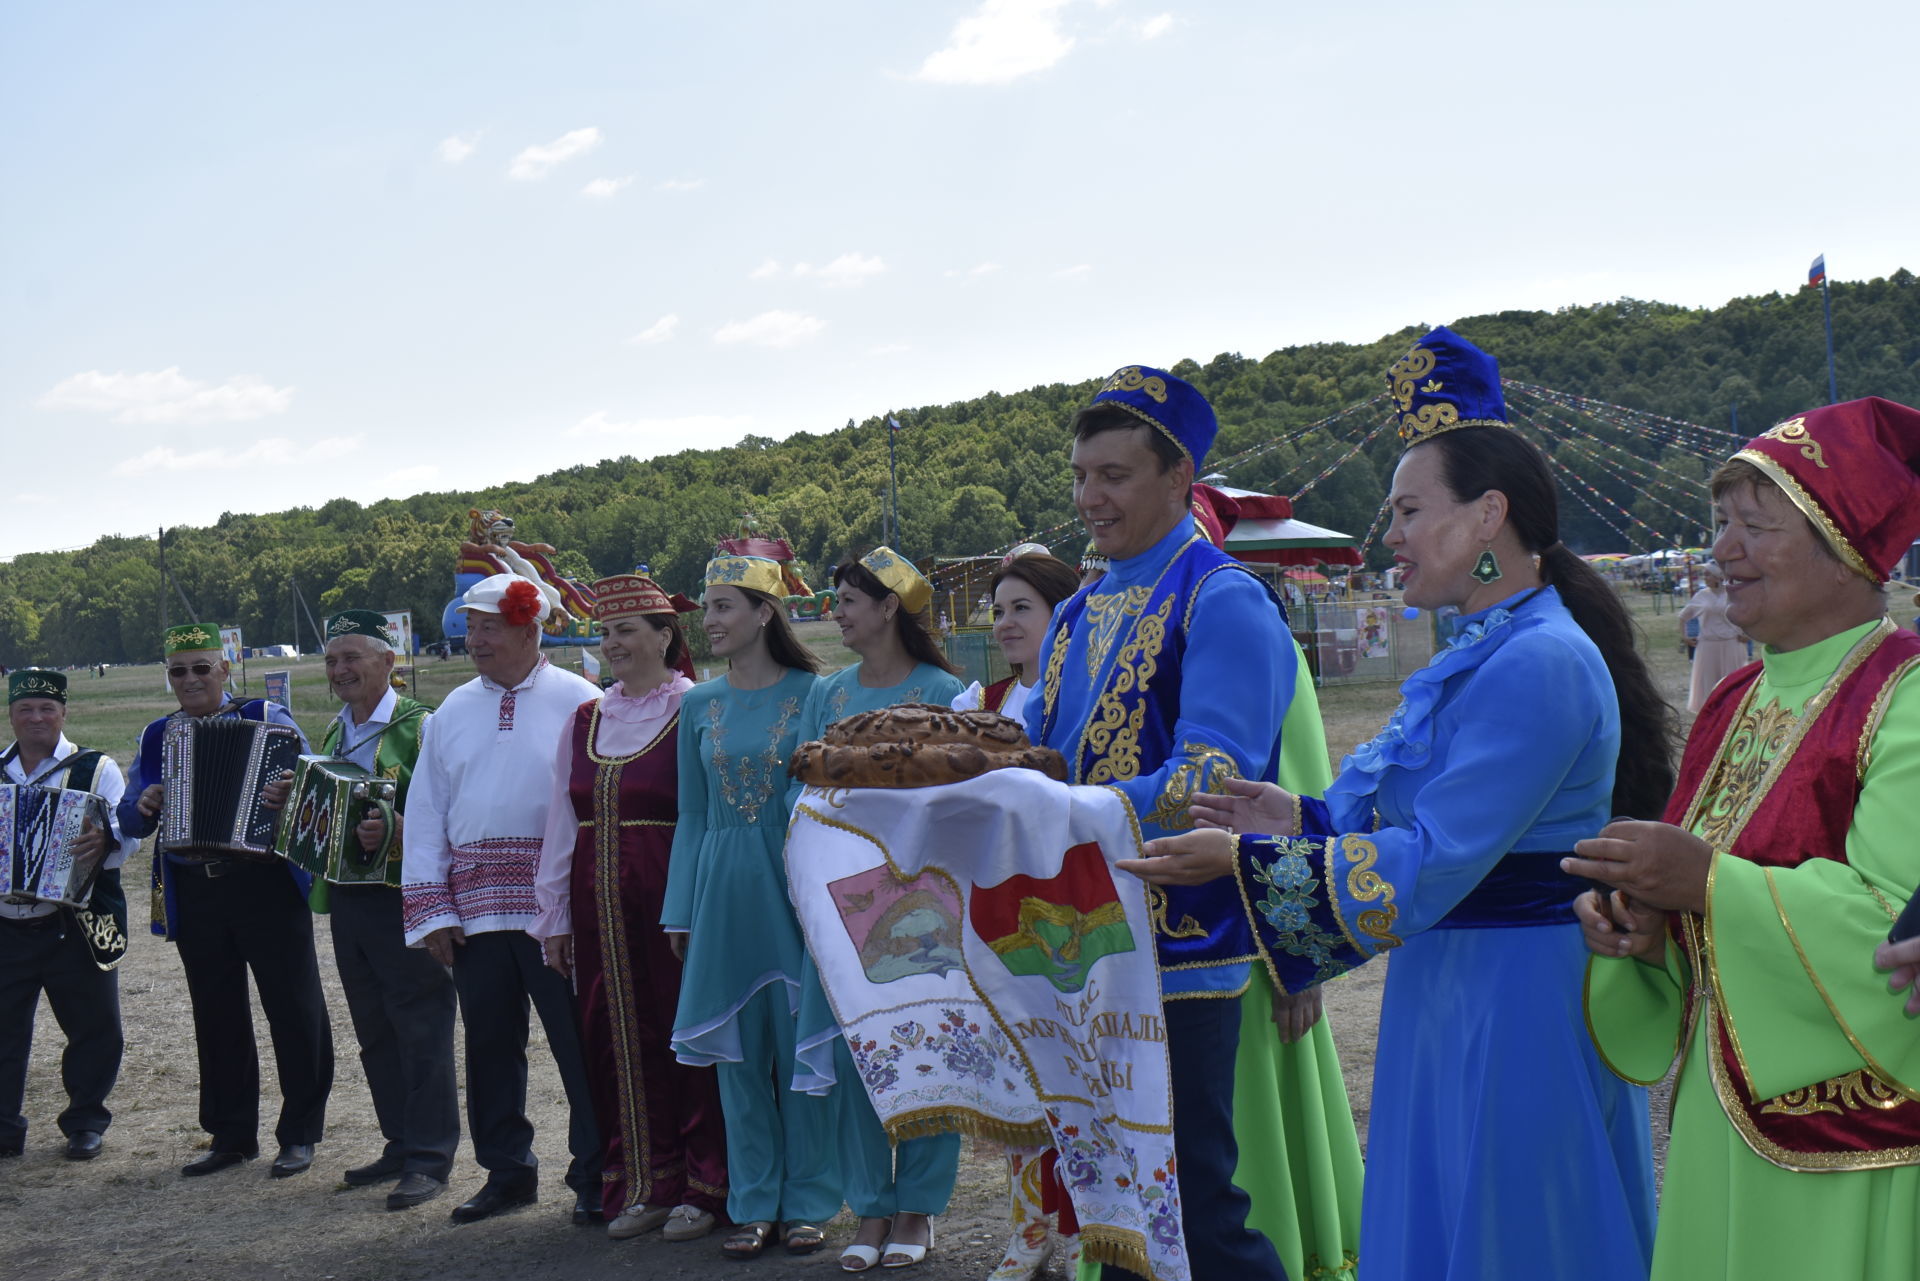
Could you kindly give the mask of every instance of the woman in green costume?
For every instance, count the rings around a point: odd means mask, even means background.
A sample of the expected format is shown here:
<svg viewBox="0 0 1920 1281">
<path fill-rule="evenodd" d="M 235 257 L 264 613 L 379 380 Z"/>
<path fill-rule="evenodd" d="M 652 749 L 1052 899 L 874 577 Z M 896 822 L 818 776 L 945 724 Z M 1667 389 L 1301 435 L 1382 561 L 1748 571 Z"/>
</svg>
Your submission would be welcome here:
<svg viewBox="0 0 1920 1281">
<path fill-rule="evenodd" d="M 1588 893 L 1577 906 L 1591 951 L 1586 992 L 1589 1025 L 1600 1053 L 1622 1078 L 1650 1083 L 1680 1059 L 1653 1268 L 1655 1281 L 1770 1278 L 1873 1279 L 1920 1276 L 1920 1039 L 1872 961 L 1920 875 L 1912 808 L 1920 790 L 1920 639 L 1887 619 L 1883 583 L 1920 531 L 1920 411 L 1872 398 L 1810 411 L 1755 438 L 1711 480 L 1720 531 L 1713 551 L 1727 578 L 1728 620 L 1764 646 L 1761 661 L 1728 676 L 1704 705 L 1691 733 L 1667 823 L 1617 822 L 1577 847 L 1565 869 L 1615 887 L 1610 896 Z"/>
</svg>

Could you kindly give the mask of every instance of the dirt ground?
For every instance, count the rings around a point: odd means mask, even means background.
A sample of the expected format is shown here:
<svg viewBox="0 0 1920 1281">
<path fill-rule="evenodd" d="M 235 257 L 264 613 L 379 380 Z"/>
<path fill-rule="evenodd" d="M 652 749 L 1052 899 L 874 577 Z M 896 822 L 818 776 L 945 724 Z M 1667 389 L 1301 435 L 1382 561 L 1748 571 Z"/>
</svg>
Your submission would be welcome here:
<svg viewBox="0 0 1920 1281">
<path fill-rule="evenodd" d="M 350 1190 L 338 1181 L 341 1170 L 374 1159 L 381 1146 L 331 955 L 325 917 L 316 929 L 338 1056 L 328 1129 L 311 1172 L 285 1181 L 267 1178 L 277 1094 L 266 1029 L 256 1010 L 256 1035 L 263 1052 L 263 1158 L 215 1176 L 188 1181 L 177 1172 L 206 1142 L 196 1120 L 196 1064 L 185 984 L 174 947 L 143 932 L 136 914 L 136 938 L 119 974 L 127 1049 L 102 1157 L 87 1164 L 66 1161 L 54 1119 L 64 1102 L 57 1069 L 64 1040 L 43 1001 L 32 1055 L 26 1111 L 31 1126 L 25 1156 L 0 1163 L 0 1277 L 21 1281 L 201 1278 L 300 1278 L 304 1281 L 462 1281 L 466 1278 L 737 1278 L 758 1273 L 840 1275 L 833 1260 L 853 1229 L 845 1215 L 830 1228 L 828 1251 L 792 1259 L 775 1247 L 752 1264 L 735 1263 L 718 1254 L 719 1235 L 695 1243 L 667 1244 L 658 1235 L 612 1243 L 600 1228 L 570 1225 L 571 1197 L 559 1177 L 566 1161 L 564 1096 L 542 1043 L 532 1047 L 529 1110 L 537 1129 L 536 1150 L 548 1172 L 538 1205 L 484 1223 L 454 1227 L 447 1213 L 483 1179 L 463 1142 L 448 1195 L 407 1212 L 386 1212 L 383 1188 Z M 991 1146 L 968 1144 L 951 1210 L 937 1224 L 936 1248 L 925 1264 L 904 1274 L 927 1281 L 978 1281 L 997 1263 L 1006 1235 L 1004 1165 Z M 1384 965 L 1372 965 L 1327 985 L 1327 1007 L 1357 1123 L 1364 1139 Z M 1393 685 L 1373 685 L 1323 691 L 1329 746 L 1335 759 L 1379 727 L 1395 702 Z M 1667 696 L 1684 707 L 1686 665 L 1666 640 L 1670 619 L 1641 619 L 1657 639 L 1649 651 Z M 149 863 L 144 851 L 129 861 L 128 888 L 141 883 Z M 1664 1124 L 1655 1119 L 1656 1147 L 1664 1148 Z"/>
</svg>

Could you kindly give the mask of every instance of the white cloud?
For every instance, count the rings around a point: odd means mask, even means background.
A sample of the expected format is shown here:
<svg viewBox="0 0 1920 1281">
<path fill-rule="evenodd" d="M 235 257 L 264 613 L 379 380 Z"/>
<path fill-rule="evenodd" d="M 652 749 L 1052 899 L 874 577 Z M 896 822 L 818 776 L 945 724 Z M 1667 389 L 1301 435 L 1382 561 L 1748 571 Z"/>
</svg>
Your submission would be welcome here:
<svg viewBox="0 0 1920 1281">
<path fill-rule="evenodd" d="M 949 269 L 943 274 L 949 278 L 978 278 L 1004 270 L 1001 265 L 987 260 L 967 269 Z"/>
<path fill-rule="evenodd" d="M 1147 40 L 1155 39 L 1169 30 L 1174 24 L 1174 17 L 1169 13 L 1162 13 L 1141 23 L 1138 28 L 1138 33 L 1141 38 Z"/>
<path fill-rule="evenodd" d="M 68 410 L 110 414 L 116 422 L 166 424 L 188 422 L 226 422 L 243 421 L 284 412 L 290 406 L 293 387 L 273 388 L 254 375 L 235 375 L 217 384 L 186 378 L 176 365 L 163 370 L 134 373 L 89 371 L 66 378 L 36 401 L 38 408 Z"/>
<path fill-rule="evenodd" d="M 687 192 L 697 190 L 705 185 L 705 178 L 688 179 L 670 178 L 662 181 L 656 185 L 656 190 L 664 192 Z"/>
<path fill-rule="evenodd" d="M 871 357 L 884 357 L 908 352 L 912 350 L 912 345 L 904 342 L 894 342 L 870 348 L 866 354 Z"/>
<path fill-rule="evenodd" d="M 1059 12 L 1066 0 L 984 0 L 979 9 L 955 24 L 946 46 L 928 56 L 917 73 L 917 78 L 930 83 L 960 85 L 1002 84 L 1051 67 L 1067 55 L 1075 42 L 1060 29 Z"/>
<path fill-rule="evenodd" d="M 112 468 L 112 475 L 130 477 L 155 473 L 253 470 L 263 467 L 284 467 L 321 462 L 342 457 L 360 450 L 364 437 L 356 435 L 325 437 L 302 446 L 284 438 L 274 437 L 257 440 L 244 449 L 234 450 L 215 447 L 183 453 L 169 446 L 156 446 L 139 455 L 122 460 Z"/>
<path fill-rule="evenodd" d="M 674 335 L 680 324 L 680 319 L 677 314 L 668 314 L 660 318 L 650 326 L 629 339 L 630 343 L 643 345 L 660 343 L 670 340 Z"/>
<path fill-rule="evenodd" d="M 777 260 L 768 258 L 750 273 L 748 278 L 754 280 L 769 279 L 779 274 L 781 267 Z"/>
<path fill-rule="evenodd" d="M 746 416 L 694 415 L 670 418 L 644 418 L 625 421 L 614 421 L 602 409 L 582 419 L 564 433 L 570 437 L 659 437 L 663 443 L 674 444 L 695 437 L 710 439 L 717 437 L 732 440 L 749 427 L 753 420 Z"/>
<path fill-rule="evenodd" d="M 862 283 L 868 278 L 882 273 L 886 270 L 884 262 L 878 257 L 849 252 L 820 267 L 805 263 L 797 264 L 794 269 L 795 277 L 817 279 L 832 287 L 851 287 Z"/>
<path fill-rule="evenodd" d="M 824 322 L 816 317 L 789 311 L 771 310 L 744 321 L 731 321 L 717 329 L 713 336 L 715 342 L 724 344 L 747 343 L 777 348 L 789 347 L 817 336 L 825 327 Z"/>
<path fill-rule="evenodd" d="M 603 139 L 598 127 L 588 127 L 569 132 L 549 143 L 527 147 L 515 156 L 508 171 L 511 178 L 523 181 L 543 180 L 558 165 L 592 151 Z"/>
<path fill-rule="evenodd" d="M 598 178 L 591 181 L 582 188 L 581 194 L 586 197 L 598 199 L 609 198 L 634 182 L 634 176 L 630 175 L 622 178 Z"/>
<path fill-rule="evenodd" d="M 1054 271 L 1051 276 L 1056 279 L 1071 279 L 1081 277 L 1090 273 L 1093 269 L 1091 264 L 1081 263 Z"/>
<path fill-rule="evenodd" d="M 470 157 L 476 150 L 480 132 L 452 135 L 444 139 L 438 144 L 437 153 L 441 160 L 450 165 L 458 165 Z"/>
</svg>

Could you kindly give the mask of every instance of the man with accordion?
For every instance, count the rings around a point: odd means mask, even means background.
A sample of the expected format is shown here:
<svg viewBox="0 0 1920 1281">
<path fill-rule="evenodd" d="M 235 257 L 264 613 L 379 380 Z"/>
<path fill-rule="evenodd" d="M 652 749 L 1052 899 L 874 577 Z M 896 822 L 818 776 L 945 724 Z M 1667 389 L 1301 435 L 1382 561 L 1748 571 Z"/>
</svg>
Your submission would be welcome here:
<svg viewBox="0 0 1920 1281">
<path fill-rule="evenodd" d="M 268 785 L 267 804 L 275 809 L 292 800 L 277 841 L 279 851 L 317 876 L 310 902 L 330 915 L 334 954 L 385 1148 L 377 1160 L 344 1170 L 343 1181 L 354 1188 L 394 1183 L 385 1203 L 390 1211 L 408 1209 L 444 1193 L 461 1133 L 452 1046 L 457 997 L 449 971 L 424 950 L 407 947 L 400 886 L 401 838 L 407 795 L 431 708 L 398 692 L 392 685 L 397 640 L 384 615 L 354 608 L 327 619 L 324 657 L 330 689 L 343 705 L 322 736 L 323 757 L 304 757 L 296 778 Z"/>
<path fill-rule="evenodd" d="M 0 909 L 0 1157 L 22 1155 L 28 1125 L 22 1109 L 34 1019 L 41 990 L 69 1041 L 60 1066 L 69 1104 L 58 1119 L 69 1159 L 84 1160 L 97 1156 L 112 1115 L 106 1104 L 122 1059 L 123 1039 L 115 968 L 127 948 L 125 906 L 118 869 L 139 841 L 117 837 L 106 814 L 123 796 L 126 782 L 117 763 L 100 752 L 78 748 L 64 733 L 68 679 L 58 671 L 19 668 L 8 675 L 8 713 L 15 739 L 0 758 L 6 792 L 0 801 L 7 873 Z"/>
<path fill-rule="evenodd" d="M 141 736 L 129 790 L 117 810 L 122 833 L 137 838 L 159 831 L 154 858 L 153 931 L 176 943 L 187 979 L 198 1053 L 200 1125 L 212 1136 L 208 1151 L 182 1168 L 184 1176 L 211 1175 L 258 1155 L 260 1072 L 246 981 L 250 970 L 270 1029 L 283 1101 L 275 1135 L 280 1148 L 269 1174 L 282 1178 L 307 1171 L 322 1133 L 334 1067 L 331 1029 L 320 984 L 308 896 L 313 878 L 272 853 L 277 814 L 264 805 L 264 787 L 308 749 L 288 710 L 263 700 L 233 701 L 226 690 L 229 672 L 215 628 L 196 623 L 170 628 L 165 635 L 166 675 L 180 709 L 149 724 Z"/>
</svg>

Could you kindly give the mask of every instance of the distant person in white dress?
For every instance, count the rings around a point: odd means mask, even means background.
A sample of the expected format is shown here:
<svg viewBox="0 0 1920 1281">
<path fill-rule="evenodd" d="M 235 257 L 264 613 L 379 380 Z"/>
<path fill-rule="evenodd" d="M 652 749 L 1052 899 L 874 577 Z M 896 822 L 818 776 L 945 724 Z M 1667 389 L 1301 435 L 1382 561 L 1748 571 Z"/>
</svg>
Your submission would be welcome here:
<svg viewBox="0 0 1920 1281">
<path fill-rule="evenodd" d="M 1728 600 L 1722 575 L 1715 567 L 1704 571 L 1705 586 L 1695 592 L 1678 617 L 1684 635 L 1689 622 L 1698 620 L 1699 630 L 1692 666 L 1688 709 L 1690 713 L 1697 713 L 1707 697 L 1719 682 L 1747 661 L 1746 638 L 1727 618 Z"/>
</svg>

